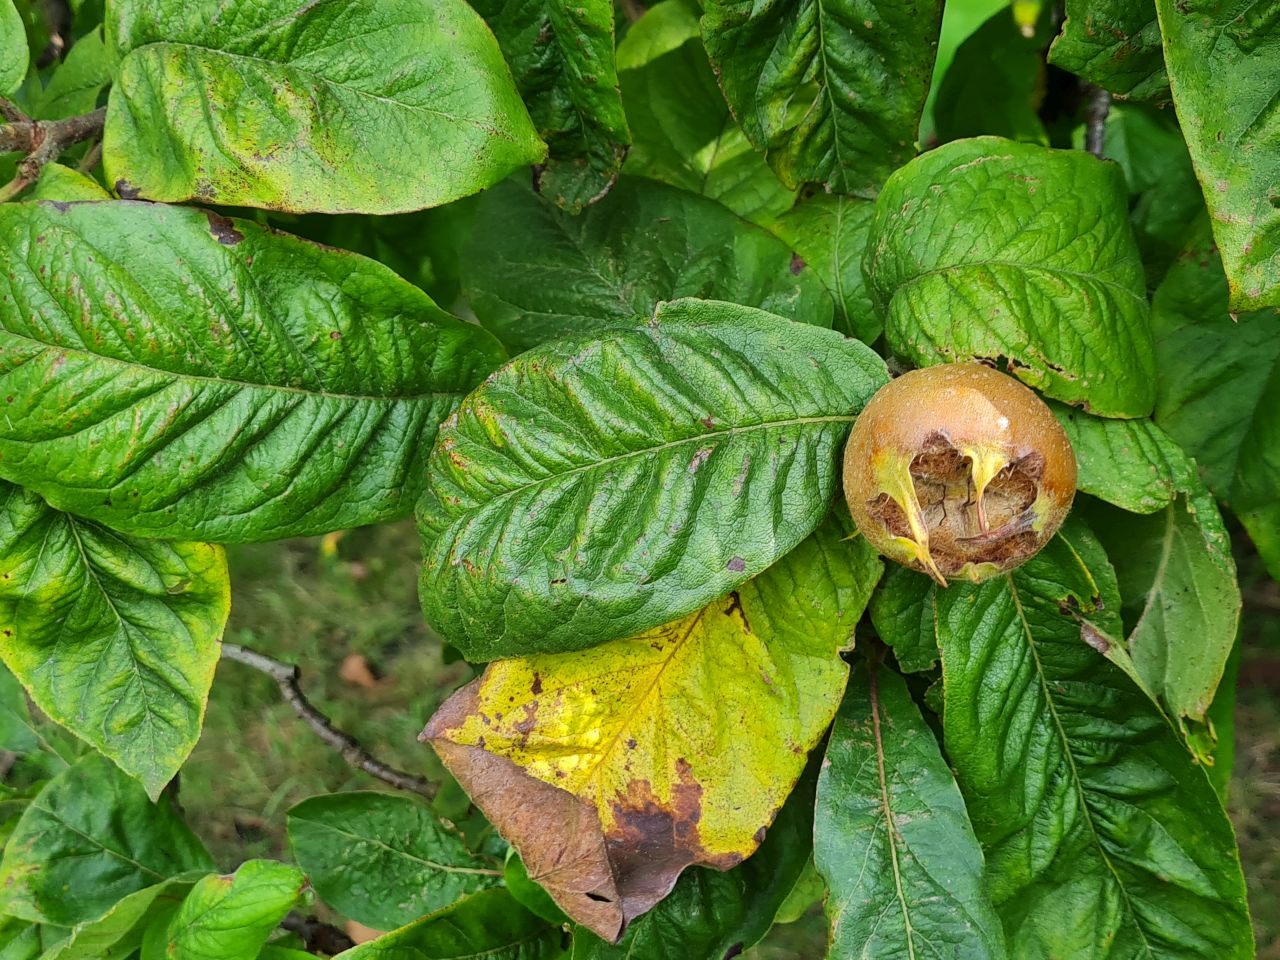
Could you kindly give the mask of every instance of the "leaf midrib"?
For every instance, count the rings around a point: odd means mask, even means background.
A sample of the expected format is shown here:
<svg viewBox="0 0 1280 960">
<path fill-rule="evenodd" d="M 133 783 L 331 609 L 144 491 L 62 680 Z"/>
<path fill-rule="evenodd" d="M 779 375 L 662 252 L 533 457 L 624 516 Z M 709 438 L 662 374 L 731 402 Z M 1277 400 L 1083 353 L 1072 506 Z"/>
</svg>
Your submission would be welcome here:
<svg viewBox="0 0 1280 960">
<path fill-rule="evenodd" d="M 903 885 L 897 849 L 897 831 L 890 799 L 885 766 L 884 747 L 880 717 L 880 710 L 876 664 L 872 662 L 869 669 L 869 693 L 882 805 L 885 818 L 886 840 L 889 847 L 896 895 L 902 913 L 905 930 L 905 939 L 909 960 L 916 960 L 914 930 Z"/>
<path fill-rule="evenodd" d="M 743 425 L 669 441 L 654 446 L 631 450 L 572 468 L 563 472 L 542 477 L 502 492 L 475 506 L 467 508 L 450 517 L 448 522 L 441 528 L 441 535 L 451 527 L 485 511 L 505 500 L 533 488 L 551 484 L 575 475 L 607 467 L 611 464 L 638 457 L 659 456 L 665 451 L 694 443 L 705 443 L 718 438 L 727 438 L 757 430 L 780 429 L 791 426 L 824 423 L 852 423 L 856 418 L 856 414 L 793 418 Z M 437 443 L 444 439 L 443 434 Z"/>
<path fill-rule="evenodd" d="M 349 832 L 333 824 L 318 820 L 306 820 L 312 825 L 332 832 L 340 836 L 379 847 L 396 856 L 414 861 L 434 870 L 447 873 L 497 877 L 503 874 L 495 869 L 475 867 L 474 868 L 454 866 L 420 857 L 410 852 L 392 847 L 378 838 Z"/>
<path fill-rule="evenodd" d="M 1073 270 L 1067 268 L 1011 261 L 998 258 L 992 258 L 940 266 L 919 272 L 897 284 L 890 297 L 890 304 L 902 290 L 930 277 L 968 269 L 999 267 L 1028 272 L 1043 273 L 1080 280 L 1086 280 L 1098 283 L 1122 293 L 1136 302 L 1146 304 L 1145 295 L 1137 292 L 1116 281 L 1099 274 Z"/>
<path fill-rule="evenodd" d="M 1006 580 L 1027 645 L 1035 666 L 1036 676 L 1051 717 L 1054 729 L 1061 744 L 1078 800 L 1094 846 L 1119 890 L 1129 922 L 1137 932 L 1147 956 L 1153 960 L 1157 959 L 1135 910 L 1127 888 L 1115 867 L 1102 842 L 1095 823 L 1092 809 L 1076 764 L 1070 741 L 1065 732 L 1035 643 L 1030 625 L 1026 618 L 1017 586 L 1011 574 L 1005 574 Z"/>
</svg>

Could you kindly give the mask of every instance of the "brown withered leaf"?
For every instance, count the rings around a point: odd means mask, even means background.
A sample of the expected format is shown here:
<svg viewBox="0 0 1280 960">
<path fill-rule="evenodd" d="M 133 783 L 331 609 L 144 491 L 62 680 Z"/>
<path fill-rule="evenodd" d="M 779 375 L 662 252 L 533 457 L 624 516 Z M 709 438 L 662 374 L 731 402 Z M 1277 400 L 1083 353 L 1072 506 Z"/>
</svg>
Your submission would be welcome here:
<svg viewBox="0 0 1280 960">
<path fill-rule="evenodd" d="M 583 652 L 498 661 L 444 704 L 422 733 L 474 801 L 521 855 L 528 871 L 571 918 L 609 940 L 618 941 L 629 922 L 665 897 L 684 868 L 696 864 L 727 870 L 755 851 L 838 706 L 848 669 L 840 657 L 881 568 L 862 542 L 841 542 L 838 530 L 825 528 L 780 563 L 733 594 L 682 620 Z"/>
</svg>

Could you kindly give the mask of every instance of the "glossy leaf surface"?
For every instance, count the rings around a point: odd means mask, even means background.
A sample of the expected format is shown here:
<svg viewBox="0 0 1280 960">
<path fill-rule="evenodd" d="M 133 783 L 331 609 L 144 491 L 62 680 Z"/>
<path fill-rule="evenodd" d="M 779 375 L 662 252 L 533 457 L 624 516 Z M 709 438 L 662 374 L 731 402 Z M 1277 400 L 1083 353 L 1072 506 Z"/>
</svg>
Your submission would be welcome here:
<svg viewBox="0 0 1280 960">
<path fill-rule="evenodd" d="M 569 916 L 610 942 L 669 891 L 684 867 L 698 863 L 726 870 L 752 854 L 836 710 L 848 670 L 837 652 L 845 647 L 882 567 L 863 541 L 842 541 L 842 529 L 830 523 L 761 576 L 683 620 L 601 646 L 589 656 L 562 654 L 499 661 L 442 707 L 423 733 L 465 789 L 522 856 L 532 878 L 543 884 Z"/>
<path fill-rule="evenodd" d="M 195 884 L 168 925 L 165 954 L 185 960 L 254 960 L 283 917 L 297 902 L 305 883 L 305 877 L 297 867 L 271 860 L 249 860 L 240 866 L 232 876 L 206 876 Z"/>
<path fill-rule="evenodd" d="M 733 118 L 721 92 L 702 43 L 696 7 L 684 0 L 666 0 L 651 7 L 627 32 L 618 49 L 619 74 L 633 140 L 624 168 L 626 172 L 656 179 L 716 199 L 742 217 L 760 223 L 785 212 L 795 200 L 795 191 L 783 186 Z"/>
<path fill-rule="evenodd" d="M 1280 37 L 1274 4 L 1216 0 L 1188 3 L 1171 0 L 1156 0 L 1173 99 L 1211 215 L 1214 236 L 1221 252 L 1229 285 L 1231 310 L 1241 311 L 1280 306 L 1280 206 L 1277 202 L 1280 156 L 1275 147 L 1280 138 Z"/>
<path fill-rule="evenodd" d="M 608 190 L 617 176 L 630 139 L 620 91 L 614 52 L 614 12 L 611 0 L 478 0 L 472 5 L 489 23 L 513 72 L 517 86 L 531 114 L 534 125 L 550 150 L 548 163 L 541 175 L 542 191 L 559 206 L 577 212 Z"/>
<path fill-rule="evenodd" d="M 1168 101 L 1169 84 L 1154 0 L 1066 0 L 1062 33 L 1055 41 L 1049 53 L 1050 62 L 1123 99 Z"/>
<path fill-rule="evenodd" d="M 107 177 L 120 195 L 172 202 L 190 200 L 298 211 L 389 213 L 439 205 L 476 192 L 546 155 L 491 32 L 464 0 L 364 0 L 299 4 L 289 0 L 266 0 L 228 10 L 220 0 L 118 0 L 108 5 L 107 42 L 120 62 L 109 102 L 103 157 Z"/>
<path fill-rule="evenodd" d="M 499 871 L 472 856 L 457 834 L 446 829 L 426 805 L 411 797 L 368 792 L 356 792 L 312 797 L 293 807 L 287 816 L 291 850 L 319 896 L 336 911 L 372 928 L 390 930 L 446 907 L 470 893 L 499 882 Z"/>
<path fill-rule="evenodd" d="M 798 321 L 830 327 L 833 304 L 819 277 L 796 262 L 790 247 L 771 234 L 743 220 L 710 199 L 646 179 L 624 176 L 607 196 L 577 217 L 569 216 L 519 182 L 512 180 L 486 193 L 480 203 L 471 239 L 464 252 L 464 286 L 478 319 L 516 353 L 557 337 L 635 326 L 648 320 L 659 302 L 686 297 L 720 300 L 758 307 Z"/>
<path fill-rule="evenodd" d="M 1121 172 L 1082 152 L 1060 151 L 988 137 L 953 142 L 931 151 L 895 173 L 878 199 L 864 265 L 873 301 L 883 317 L 890 349 L 918 365 L 969 359 L 1007 358 L 1010 372 L 1053 398 L 1081 403 L 1102 416 L 1131 417 L 1149 414 L 1154 398 L 1154 361 L 1143 270 L 1127 218 L 1128 202 Z"/>
<path fill-rule="evenodd" d="M 830 292 L 836 305 L 833 327 L 870 345 L 877 340 L 882 330 L 882 323 L 873 306 L 862 274 L 862 262 L 874 210 L 873 202 L 855 198 L 820 194 L 803 200 L 768 225 L 770 230 L 788 242 L 808 269 L 814 270 Z"/>
<path fill-rule="evenodd" d="M 559 340 L 519 356 L 471 394 L 440 432 L 418 518 L 426 550 L 421 594 L 428 621 L 471 660 L 584 647 L 639 633 L 690 614 L 773 563 L 817 527 L 835 492 L 836 461 L 853 416 L 888 378 L 882 361 L 862 344 L 829 331 L 732 305 L 685 299 L 662 307 L 648 324 L 595 337 Z"/>
<path fill-rule="evenodd" d="M 22 682 L 43 712 L 110 757 L 126 772 L 138 778 L 153 798 L 174 776 L 198 740 L 231 602 L 226 558 L 220 546 L 138 539 L 52 509 L 37 494 L 0 482 L 0 657 Z"/>
<path fill-rule="evenodd" d="M 814 832 L 815 861 L 830 891 L 825 903 L 832 933 L 829 957 L 913 958 L 930 955 L 981 960 L 1005 957 L 1003 930 L 984 889 L 983 858 L 958 788 L 936 742 L 901 677 L 885 666 L 863 662 L 855 669 L 830 737 L 818 785 Z"/>
<path fill-rule="evenodd" d="M 1152 957 L 1252 957 L 1252 941 L 1232 829 L 1209 782 L 1169 723 L 1130 680 L 1086 640 L 1106 646 L 1096 633 L 1082 632 L 1079 616 L 1087 616 L 1111 633 L 1116 629 L 1119 600 L 1114 577 L 1097 547 L 1081 529 L 1060 536 L 1009 577 L 978 586 L 958 585 L 932 593 L 945 683 L 944 742 L 987 859 L 990 891 L 1004 922 L 1012 956 L 1028 958 L 1086 954 L 1105 958 Z"/>
<path fill-rule="evenodd" d="M 942 6 L 937 0 L 789 0 L 766 4 L 743 0 L 708 0 L 704 4 L 703 37 L 728 102 L 751 141 L 766 154 L 783 183 L 795 187 L 809 181 L 823 183 L 829 191 L 873 196 L 892 170 L 914 155 L 917 129 L 932 74 Z M 794 104 L 805 108 L 797 118 Z"/>
<path fill-rule="evenodd" d="M 260 540 L 350 527 L 405 515 L 421 484 L 422 460 L 437 423 L 502 356 L 491 337 L 441 311 L 426 296 L 374 262 L 194 209 L 128 202 L 7 204 L 0 208 L 0 251 L 7 268 L 0 285 L 0 396 L 10 397 L 0 429 L 0 476 L 31 488 L 57 507 L 136 534 L 217 541 Z"/>
<path fill-rule="evenodd" d="M 69 926 L 99 918 L 124 897 L 190 870 L 212 870 L 212 861 L 198 839 L 187 828 L 167 797 L 151 804 L 141 786 L 100 755 L 89 754 L 49 782 L 27 808 L 6 845 L 0 868 L 0 910 L 34 921 Z"/>
</svg>

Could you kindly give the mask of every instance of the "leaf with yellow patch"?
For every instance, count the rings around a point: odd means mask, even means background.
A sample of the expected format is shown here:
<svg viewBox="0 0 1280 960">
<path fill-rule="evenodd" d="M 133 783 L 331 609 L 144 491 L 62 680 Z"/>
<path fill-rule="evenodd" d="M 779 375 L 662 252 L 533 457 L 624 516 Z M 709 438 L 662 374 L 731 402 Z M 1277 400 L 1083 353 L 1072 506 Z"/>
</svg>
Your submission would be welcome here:
<svg viewBox="0 0 1280 960">
<path fill-rule="evenodd" d="M 862 540 L 847 541 L 838 523 L 829 521 L 787 557 L 730 595 L 681 620 L 595 648 L 589 658 L 573 652 L 494 662 L 478 680 L 455 694 L 432 719 L 423 734 L 480 808 L 522 855 L 530 876 L 544 886 L 568 916 L 610 941 L 619 940 L 628 922 L 664 898 L 687 865 L 699 864 L 727 870 L 754 852 L 836 711 L 849 672 L 838 652 L 846 646 L 883 566 Z"/>
</svg>

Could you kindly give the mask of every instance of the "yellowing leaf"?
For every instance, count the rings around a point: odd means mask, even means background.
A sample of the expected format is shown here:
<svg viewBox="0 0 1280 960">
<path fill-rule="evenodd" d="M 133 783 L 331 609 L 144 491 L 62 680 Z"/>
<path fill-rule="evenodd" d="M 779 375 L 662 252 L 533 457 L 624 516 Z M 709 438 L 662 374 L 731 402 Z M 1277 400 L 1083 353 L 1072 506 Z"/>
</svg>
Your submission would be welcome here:
<svg viewBox="0 0 1280 960">
<path fill-rule="evenodd" d="M 694 863 L 727 870 L 754 852 L 804 767 L 805 759 L 833 718 L 848 674 L 840 656 L 882 567 L 862 541 L 843 542 L 836 524 L 829 523 L 771 569 L 728 596 L 681 620 L 580 653 L 551 654 L 496 662 L 443 706 L 423 733 L 471 797 L 521 854 L 531 877 L 541 883 L 568 915 L 610 941 L 620 938 L 628 922 L 667 895 L 682 869 Z"/>
</svg>

